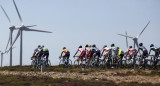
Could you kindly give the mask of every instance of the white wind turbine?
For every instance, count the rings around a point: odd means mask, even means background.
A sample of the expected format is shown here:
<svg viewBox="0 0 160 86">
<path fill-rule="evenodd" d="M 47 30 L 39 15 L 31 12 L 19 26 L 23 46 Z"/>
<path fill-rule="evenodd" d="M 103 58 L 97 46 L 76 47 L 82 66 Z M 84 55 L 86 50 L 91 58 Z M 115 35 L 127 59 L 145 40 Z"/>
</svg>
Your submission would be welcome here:
<svg viewBox="0 0 160 86">
<path fill-rule="evenodd" d="M 134 42 L 134 49 L 136 44 L 137 48 L 139 47 L 138 44 L 138 40 L 140 36 L 149 24 L 150 22 L 150 20 L 141 32 L 140 34 L 139 34 L 135 37 L 130 36 L 121 34 L 117 34 L 128 38 L 131 38 Z"/>
<path fill-rule="evenodd" d="M 11 46 L 13 46 L 16 41 L 20 35 L 20 64 L 22 67 L 22 52 L 23 48 L 22 43 L 23 38 L 21 37 L 23 36 L 22 32 L 25 31 L 33 31 L 40 32 L 51 33 L 53 32 L 47 31 L 38 30 L 34 29 L 30 29 L 29 27 L 34 27 L 32 26 L 26 26 L 24 25 L 21 17 L 17 7 L 15 1 L 13 0 L 14 5 L 18 14 L 21 24 L 22 25 L 17 28 L 18 29 L 19 29 L 16 37 L 14 41 Z M 10 49 L 10 48 L 9 47 L 9 49 Z"/>
<path fill-rule="evenodd" d="M 10 29 L 8 42 L 5 50 L 6 51 L 8 47 L 10 41 L 10 48 L 11 46 L 10 51 L 10 66 L 12 66 L 12 45 L 11 47 L 12 43 L 12 35 L 14 30 L 17 30 L 13 24 L 12 23 L 9 17 L 6 12 L 2 6 L 1 4 L 1 7 L 8 20 L 10 24 L 9 30 Z M 2 54 L 2 53 L 1 52 L 1 54 Z"/>
<path fill-rule="evenodd" d="M 3 55 L 7 53 L 8 51 L 9 53 L 9 50 L 4 52 L 0 51 L 1 55 L 1 68 L 3 65 Z M 14 48 L 13 46 L 12 50 Z"/>
<path fill-rule="evenodd" d="M 4 52 L 0 51 L 1 55 L 1 66 L 2 68 L 3 60 L 3 55 L 7 52 Z"/>
</svg>

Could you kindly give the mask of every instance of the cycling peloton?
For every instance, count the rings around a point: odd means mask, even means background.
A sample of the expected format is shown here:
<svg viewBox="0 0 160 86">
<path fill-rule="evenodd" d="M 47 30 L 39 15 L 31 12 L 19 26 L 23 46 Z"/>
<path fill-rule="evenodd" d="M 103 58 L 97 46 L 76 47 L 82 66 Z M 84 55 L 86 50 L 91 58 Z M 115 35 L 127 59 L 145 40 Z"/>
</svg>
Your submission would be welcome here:
<svg viewBox="0 0 160 86">
<path fill-rule="evenodd" d="M 151 51 L 154 51 L 155 55 L 154 53 L 153 63 L 154 61 L 154 67 L 153 65 L 152 69 L 157 69 L 157 65 L 158 61 L 157 60 L 159 56 L 160 53 L 159 48 L 155 47 L 152 43 L 150 46 L 150 50 L 148 56 L 150 55 Z"/>
</svg>

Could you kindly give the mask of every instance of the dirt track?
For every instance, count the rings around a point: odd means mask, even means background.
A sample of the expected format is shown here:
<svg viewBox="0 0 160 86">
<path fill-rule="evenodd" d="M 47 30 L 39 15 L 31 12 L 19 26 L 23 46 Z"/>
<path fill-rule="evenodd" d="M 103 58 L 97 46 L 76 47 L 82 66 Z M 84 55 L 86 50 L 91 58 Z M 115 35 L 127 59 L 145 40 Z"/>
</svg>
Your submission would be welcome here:
<svg viewBox="0 0 160 86">
<path fill-rule="evenodd" d="M 41 76 L 45 76 L 55 78 L 70 78 L 75 79 L 73 78 L 87 80 L 93 79 L 98 81 L 99 80 L 111 80 L 117 83 L 124 82 L 132 82 L 147 83 L 160 83 L 160 77 L 158 76 L 146 76 L 134 75 L 124 76 L 118 73 L 113 71 L 101 72 L 96 72 L 88 74 L 84 73 L 73 73 L 67 72 L 69 73 L 52 72 L 42 72 L 44 73 L 38 72 L 26 72 L 10 71 L 0 71 L 0 74 L 9 75 L 9 74 L 14 75 L 30 76 L 37 76 L 37 77 Z"/>
</svg>

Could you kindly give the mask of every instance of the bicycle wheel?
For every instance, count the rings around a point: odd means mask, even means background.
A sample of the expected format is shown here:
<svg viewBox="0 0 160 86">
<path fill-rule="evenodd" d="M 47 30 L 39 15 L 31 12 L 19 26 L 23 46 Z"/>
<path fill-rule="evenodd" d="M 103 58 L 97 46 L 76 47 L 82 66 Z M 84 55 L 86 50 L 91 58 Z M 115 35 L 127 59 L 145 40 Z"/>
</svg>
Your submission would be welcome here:
<svg viewBox="0 0 160 86">
<path fill-rule="evenodd" d="M 36 68 L 36 61 L 34 60 L 32 60 L 31 65 L 32 68 Z"/>
<path fill-rule="evenodd" d="M 48 66 L 51 66 L 51 63 L 49 59 L 48 60 Z"/>
<path fill-rule="evenodd" d="M 98 65 L 99 70 L 100 69 L 104 69 L 104 61 L 99 59 L 98 64 L 97 62 Z"/>
<path fill-rule="evenodd" d="M 68 67 L 69 66 L 73 65 L 72 64 L 72 61 L 69 59 Z"/>
</svg>

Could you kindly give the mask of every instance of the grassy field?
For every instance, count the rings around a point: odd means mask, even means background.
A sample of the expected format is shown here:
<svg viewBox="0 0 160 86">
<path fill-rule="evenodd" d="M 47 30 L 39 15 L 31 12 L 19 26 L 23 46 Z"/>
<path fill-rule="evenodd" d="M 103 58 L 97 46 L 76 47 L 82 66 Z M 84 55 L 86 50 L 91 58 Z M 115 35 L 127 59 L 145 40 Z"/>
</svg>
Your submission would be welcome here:
<svg viewBox="0 0 160 86">
<path fill-rule="evenodd" d="M 36 77 L 23 76 L 7 75 L 0 75 L 0 85 L 3 86 L 151 86 L 151 85 L 155 86 L 159 86 L 159 84 L 144 83 L 132 82 L 126 83 L 128 82 L 123 82 L 116 84 L 115 82 L 104 79 L 103 79 L 99 81 L 93 80 L 94 79 L 90 80 L 80 80 L 76 79 L 64 78 L 60 78 L 54 79 L 50 77 Z"/>
<path fill-rule="evenodd" d="M 96 69 L 84 69 L 71 67 L 69 68 L 65 68 L 61 66 L 52 66 L 45 69 L 45 73 L 40 73 L 40 70 L 31 68 L 30 66 L 15 66 L 9 67 L 5 66 L 7 67 L 1 67 L 0 70 L 0 86 L 99 86 L 142 86 L 160 86 L 160 82 L 157 83 L 158 82 L 154 83 L 153 84 L 151 80 L 155 81 L 157 78 L 160 81 L 160 71 L 158 70 L 148 70 L 148 71 L 137 69 L 134 70 L 130 69 L 108 69 L 104 70 Z M 129 79 L 127 77 L 135 78 L 136 77 L 142 78 L 142 83 L 141 80 L 129 81 L 128 81 L 125 79 Z M 26 73 L 26 72 L 38 74 L 37 76 L 27 75 L 26 75 L 22 73 Z M 78 75 L 76 76 L 81 76 L 78 78 L 74 76 L 70 78 L 70 76 L 76 74 Z M 57 75 L 63 75 L 63 77 L 54 77 Z M 146 80 L 147 80 L 146 78 L 150 79 L 149 83 L 148 81 L 144 82 Z M 84 79 L 81 77 L 88 77 L 88 79 Z M 118 80 L 120 81 L 118 83 L 114 80 Z M 17 75 L 11 73 L 15 73 L 18 72 Z M 9 74 L 2 74 L 6 72 Z M 105 78 L 103 78 L 99 77 L 101 76 Z M 125 80 L 123 80 L 120 80 L 121 78 Z M 110 77 L 112 78 L 114 79 L 110 79 Z M 56 72 L 53 74 L 51 73 Z M 71 75 L 68 77 L 66 76 Z"/>
</svg>

